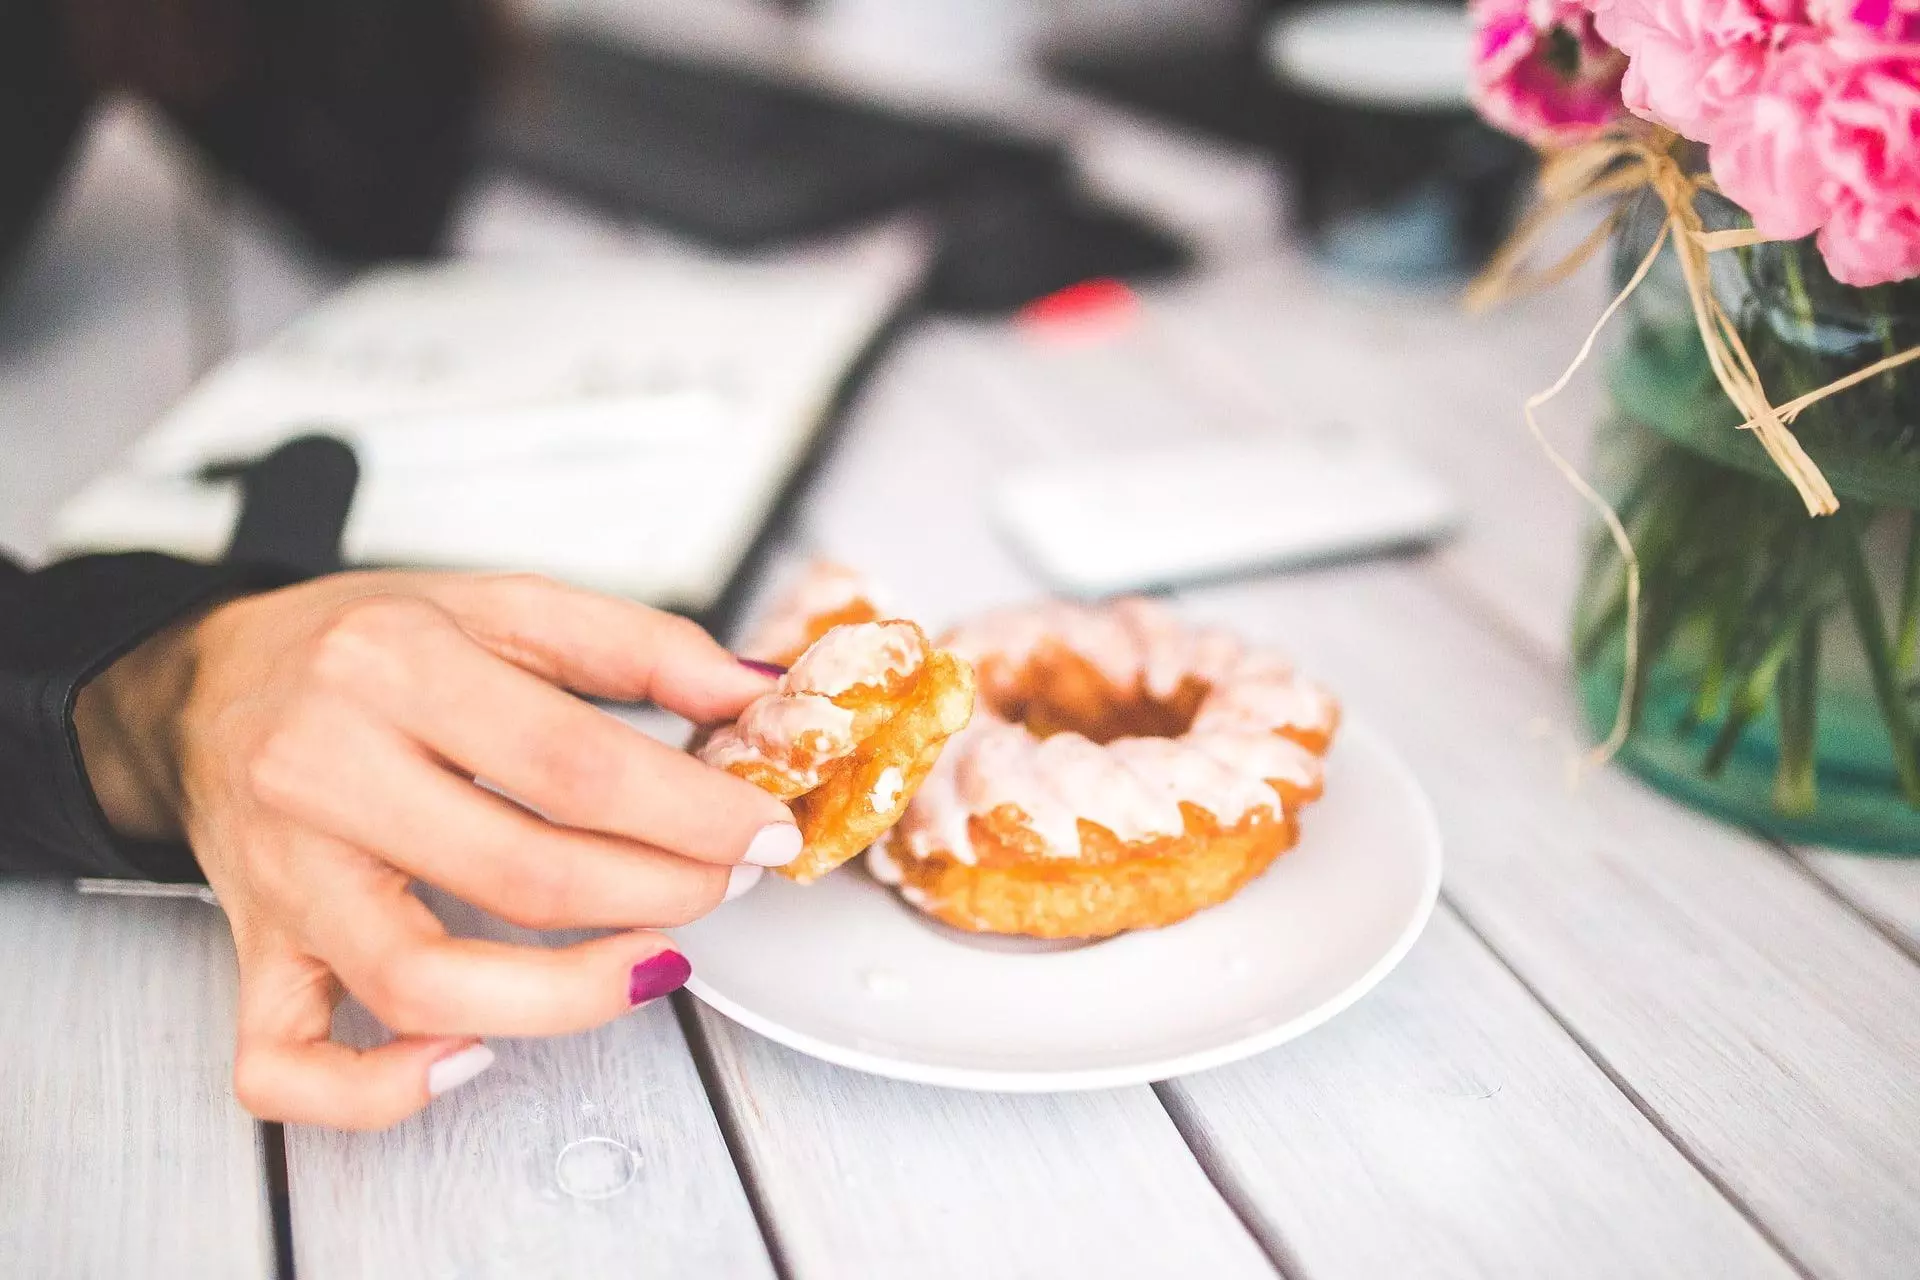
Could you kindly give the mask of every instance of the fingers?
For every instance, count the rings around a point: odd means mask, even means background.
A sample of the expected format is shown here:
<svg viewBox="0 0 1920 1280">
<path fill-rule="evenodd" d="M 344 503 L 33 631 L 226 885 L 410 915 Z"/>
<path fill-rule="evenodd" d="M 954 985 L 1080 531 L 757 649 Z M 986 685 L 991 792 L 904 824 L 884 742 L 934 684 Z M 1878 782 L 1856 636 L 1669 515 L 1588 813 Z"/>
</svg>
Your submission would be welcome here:
<svg viewBox="0 0 1920 1280">
<path fill-rule="evenodd" d="M 356 1130 L 386 1129 L 422 1109 L 432 1098 L 469 1081 L 492 1064 L 493 1054 L 486 1046 L 466 1037 L 404 1038 L 359 1052 L 328 1039 L 337 988 L 323 964 L 280 946 L 251 955 L 243 962 L 234 1075 L 235 1093 L 244 1108 L 264 1119 Z"/>
<path fill-rule="evenodd" d="M 797 855 L 801 841 L 789 810 L 766 792 L 648 737 L 477 645 L 457 626 L 430 605 L 393 600 L 361 611 L 350 625 L 337 626 L 322 657 L 337 686 L 364 697 L 371 689 L 402 731 L 468 772 L 489 781 L 558 823 L 640 841 L 701 861 L 728 865 L 743 860 L 775 866 Z"/>
<path fill-rule="evenodd" d="M 559 685 L 589 695 L 628 701 L 650 700 L 699 724 L 734 719 L 750 700 L 771 690 L 772 678 L 744 665 L 693 622 L 634 603 L 593 593 L 537 577 L 518 576 L 448 579 L 435 587 L 435 596 L 469 634 L 496 654 Z"/>
<path fill-rule="evenodd" d="M 559 948 L 517 946 L 485 940 L 450 937 L 425 906 L 386 875 L 341 873 L 335 898 L 315 903 L 303 923 L 303 933 L 311 948 L 386 1027 L 408 1035 L 542 1036 L 587 1030 L 681 987 L 691 973 L 688 964 L 663 936 L 630 931 Z"/>
<path fill-rule="evenodd" d="M 446 771 L 386 730 L 343 716 L 327 735 L 335 750 L 323 776 L 304 770 L 282 780 L 273 801 L 283 813 L 329 833 L 510 923 L 538 930 L 580 927 L 663 927 L 688 923 L 756 882 L 761 868 L 746 864 L 725 867 L 684 858 L 643 843 L 553 825 Z"/>
</svg>

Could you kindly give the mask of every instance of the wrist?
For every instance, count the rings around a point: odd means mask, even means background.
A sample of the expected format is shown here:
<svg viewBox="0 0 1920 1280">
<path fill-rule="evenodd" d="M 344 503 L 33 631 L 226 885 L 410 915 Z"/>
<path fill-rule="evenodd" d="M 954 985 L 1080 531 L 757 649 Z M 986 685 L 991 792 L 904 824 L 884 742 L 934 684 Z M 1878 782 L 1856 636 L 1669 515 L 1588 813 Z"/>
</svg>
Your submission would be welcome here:
<svg viewBox="0 0 1920 1280">
<path fill-rule="evenodd" d="M 193 682 L 196 656 L 195 638 L 200 617 L 180 621 L 149 638 L 81 688 L 75 700 L 74 724 L 88 778 L 109 825 L 121 836 L 147 840 L 178 840 L 182 834 L 178 737 L 181 714 Z"/>
</svg>

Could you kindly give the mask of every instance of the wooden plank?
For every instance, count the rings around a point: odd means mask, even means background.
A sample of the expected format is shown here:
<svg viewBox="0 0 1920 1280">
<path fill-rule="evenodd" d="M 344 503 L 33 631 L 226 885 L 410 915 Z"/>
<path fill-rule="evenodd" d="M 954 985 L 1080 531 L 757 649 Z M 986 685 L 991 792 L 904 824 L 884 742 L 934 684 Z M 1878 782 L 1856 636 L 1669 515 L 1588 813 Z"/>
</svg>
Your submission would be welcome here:
<svg viewBox="0 0 1920 1280">
<path fill-rule="evenodd" d="M 273 1267 L 258 1128 L 232 1101 L 230 1084 L 235 984 L 230 937 L 219 911 L 200 902 L 82 898 L 66 885 L 0 883 L 0 1255 L 9 1274 L 44 1276 L 123 1275 L 257 1277 Z M 190 181 L 140 111 L 114 106 L 97 119 L 69 180 L 0 295 L 0 545 L 33 557 L 43 553 L 52 512 L 184 387 L 194 359 L 177 226 L 191 203 Z"/>
<path fill-rule="evenodd" d="M 218 909 L 194 900 L 146 901 L 81 897 L 68 885 L 0 882 L 0 1115 L 0 1257 L 8 1274 L 22 1276 L 260 1277 L 273 1267 L 257 1126 L 231 1099 L 230 1078 L 236 984 L 230 936 Z"/>
<path fill-rule="evenodd" d="M 303 1280 L 369 1276 L 772 1277 L 775 1272 L 671 1005 L 662 1003 L 589 1033 L 543 1040 L 493 1040 L 497 1064 L 420 1115 L 382 1134 L 352 1134 L 294 1125 L 286 1132 L 296 1267 Z M 500 924 L 436 894 L 434 908 L 461 934 L 533 942 L 538 937 Z M 352 1043 L 372 1043 L 380 1033 L 374 1021 L 350 1001 L 336 1024 L 337 1034 Z"/>
<path fill-rule="evenodd" d="M 1392 565 L 1189 593 L 1190 612 L 1291 647 L 1397 741 L 1431 790 L 1450 842 L 1449 895 L 1475 928 L 1670 1136 L 1802 1266 L 1820 1275 L 1905 1275 L 1920 1246 L 1920 1172 L 1909 1157 L 1920 1137 L 1910 1066 L 1920 1052 L 1920 992 L 1910 960 L 1769 846 L 1676 807 L 1617 771 L 1596 772 L 1569 786 L 1573 715 L 1559 678 L 1442 595 L 1414 566 Z"/>
<path fill-rule="evenodd" d="M 1790 1276 L 1795 1273 L 1752 1227 L 1650 1124 L 1444 906 L 1415 950 L 1381 989 L 1329 1026 L 1257 1059 L 1159 1086 L 1182 1131 L 1271 1250 L 1285 1257 L 1288 1274 L 1322 1280 L 1343 1277 L 1615 1277 Z"/>
<path fill-rule="evenodd" d="M 1797 853 L 1810 870 L 1920 958 L 1920 859 L 1882 858 L 1824 850 L 1804 850 Z"/>
<path fill-rule="evenodd" d="M 1145 1087 L 1069 1095 L 991 1095 L 903 1084 L 825 1064 L 784 1049 L 701 1007 L 698 1015 L 733 1131 L 759 1198 L 768 1211 L 785 1273 L 797 1280 L 914 1277 L 918 1280 L 975 1280 L 979 1277 L 1272 1277 L 1275 1270 L 1208 1181 L 1151 1091 Z"/>
</svg>

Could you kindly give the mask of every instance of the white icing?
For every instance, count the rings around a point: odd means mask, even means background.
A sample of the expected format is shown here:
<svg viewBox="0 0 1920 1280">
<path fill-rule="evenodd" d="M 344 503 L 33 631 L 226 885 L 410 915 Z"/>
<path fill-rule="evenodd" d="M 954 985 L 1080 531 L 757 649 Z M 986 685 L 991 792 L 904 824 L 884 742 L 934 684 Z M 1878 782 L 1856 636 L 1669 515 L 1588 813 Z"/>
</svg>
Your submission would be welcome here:
<svg viewBox="0 0 1920 1280">
<path fill-rule="evenodd" d="M 968 743 L 994 721 L 984 707 L 978 707 L 972 723 L 951 739 L 933 766 L 908 811 L 909 819 L 895 829 L 910 856 L 923 859 L 943 850 L 960 862 L 971 863 L 975 860 L 968 829 L 969 810 L 959 791 L 957 776 L 958 763 L 972 753 Z"/>
<path fill-rule="evenodd" d="M 774 690 L 751 703 L 736 723 L 717 732 L 699 752 L 699 759 L 720 768 L 757 764 L 773 769 L 804 790 L 818 785 L 823 767 L 848 756 L 854 748 L 855 713 L 833 702 L 832 697 L 860 685 L 876 685 L 917 670 L 925 659 L 925 641 L 911 623 L 890 622 L 843 625 L 833 628 L 816 642 L 777 683 Z M 894 783 L 894 800 L 904 780 Z"/>
<path fill-rule="evenodd" d="M 839 625 L 830 630 L 811 646 L 779 681 L 779 690 L 817 693 L 833 697 L 861 685 L 882 685 L 894 678 L 910 674 L 921 666 L 926 656 L 926 643 L 913 625 L 901 620 Z"/>
<path fill-rule="evenodd" d="M 1314 789 L 1320 784 L 1323 768 L 1320 757 L 1296 743 L 1271 732 L 1253 732 L 1239 733 L 1228 731 L 1189 735 L 1184 741 L 1208 758 L 1253 778 L 1285 782 L 1306 790 Z"/>
<path fill-rule="evenodd" d="M 903 882 L 903 872 L 887 851 L 884 842 L 870 847 L 867 853 L 867 865 L 869 873 L 880 883 L 895 887 Z"/>
<path fill-rule="evenodd" d="M 1182 627 L 1177 618 L 1163 606 L 1141 597 L 1117 602 L 1112 613 L 1129 634 L 1135 646 L 1139 670 L 1137 676 L 1152 696 L 1162 699 L 1172 698 L 1195 667 L 1196 634 Z"/>
<path fill-rule="evenodd" d="M 1054 802 L 1058 815 L 1055 821 L 1070 837 L 1059 842 L 1059 854 L 1075 857 L 1081 849 L 1076 826 L 1082 815 L 1129 843 L 1181 834 L 1185 823 L 1176 801 L 1167 791 L 1142 781 L 1108 750 L 1075 733 L 1059 733 L 1039 743 L 1035 756 L 1035 777 Z"/>
<path fill-rule="evenodd" d="M 870 792 L 869 801 L 876 812 L 883 813 L 890 811 L 897 803 L 905 784 L 904 774 L 898 767 L 889 767 L 880 774 Z"/>
<path fill-rule="evenodd" d="M 785 775 L 804 788 L 818 785 L 822 766 L 849 755 L 854 745 L 854 712 L 838 706 L 825 696 L 812 693 L 784 693 L 777 691 L 752 702 L 737 722 L 717 732 L 698 755 L 704 762 L 724 769 L 736 764 L 761 763 Z"/>
<path fill-rule="evenodd" d="M 1120 687 L 1170 699 L 1190 677 L 1212 686 L 1190 731 L 1178 738 L 1125 738 L 1102 747 L 1073 732 L 1042 739 L 980 707 L 971 725 L 948 744 L 897 830 L 894 853 L 922 859 L 937 855 L 974 862 L 968 820 L 1007 805 L 1017 808 L 1049 856 L 1071 858 L 1081 854 L 1079 823 L 1084 818 L 1130 844 L 1184 833 L 1183 801 L 1230 825 L 1260 811 L 1276 813 L 1281 805 L 1269 779 L 1312 791 L 1322 775 L 1319 757 L 1279 734 L 1292 728 L 1331 732 L 1339 707 L 1325 691 L 1295 677 L 1291 665 L 1275 655 L 1248 653 L 1234 636 L 1214 629 L 1186 629 L 1163 605 L 1130 599 L 1102 609 L 1055 603 L 991 614 L 954 630 L 944 643 L 984 669 L 1011 681 L 1042 642 L 1052 639 L 1082 655 Z"/>
<path fill-rule="evenodd" d="M 1337 705 L 1327 692 L 1306 681 L 1290 678 L 1282 680 L 1264 676 L 1252 679 L 1234 678 L 1219 684 L 1203 702 L 1194 720 L 1193 731 L 1202 733 L 1233 730 L 1276 731 L 1295 729 L 1328 732 L 1337 720 Z"/>
<path fill-rule="evenodd" d="M 1223 823 L 1234 823 L 1257 810 L 1276 810 L 1277 798 L 1262 776 L 1243 767 L 1230 756 L 1217 755 L 1207 750 L 1208 743 L 1186 739 L 1130 738 L 1111 743 L 1107 751 L 1144 785 L 1154 789 L 1174 803 L 1184 801 L 1205 810 Z"/>
<path fill-rule="evenodd" d="M 761 762 L 762 753 L 745 742 L 736 726 L 731 725 L 718 730 L 698 752 L 698 759 L 717 768 L 726 769 L 734 765 Z"/>
</svg>

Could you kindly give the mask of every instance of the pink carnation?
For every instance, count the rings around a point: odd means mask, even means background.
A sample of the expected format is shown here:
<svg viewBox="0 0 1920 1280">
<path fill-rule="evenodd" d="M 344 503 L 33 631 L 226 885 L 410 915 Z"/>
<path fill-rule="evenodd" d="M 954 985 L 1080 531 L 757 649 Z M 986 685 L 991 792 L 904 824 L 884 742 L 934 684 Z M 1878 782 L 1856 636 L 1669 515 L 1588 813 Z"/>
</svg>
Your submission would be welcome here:
<svg viewBox="0 0 1920 1280">
<path fill-rule="evenodd" d="M 1756 85 L 1719 111 L 1708 134 L 1710 166 L 1721 191 L 1749 212 L 1757 229 L 1771 238 L 1796 239 L 1816 232 L 1828 217 L 1833 197 L 1832 184 L 1816 150 L 1815 136 L 1827 92 L 1842 71 L 1838 57 L 1824 44 L 1808 42 L 1774 57 Z"/>
<path fill-rule="evenodd" d="M 1826 226 L 1820 232 L 1817 242 L 1831 274 L 1842 283 L 1862 287 L 1907 279 L 1920 274 L 1920 208 L 1913 199 L 1884 205 L 1869 205 L 1844 195 Z"/>
<path fill-rule="evenodd" d="M 1532 142 L 1568 143 L 1607 125 L 1620 114 L 1619 84 L 1626 60 L 1598 36 L 1583 0 L 1473 0 L 1472 13 L 1477 32 L 1472 88 L 1478 109 L 1491 123 Z"/>
<path fill-rule="evenodd" d="M 1837 35 L 1897 43 L 1920 41 L 1920 0 L 1808 0 L 1808 13 L 1813 22 Z"/>
<path fill-rule="evenodd" d="M 1904 50 L 1882 49 L 1849 61 L 1829 89 L 1813 139 L 1830 191 L 1832 212 L 1819 234 L 1819 246 L 1835 279 L 1861 287 L 1920 275 L 1920 47 L 1909 44 Z"/>
<path fill-rule="evenodd" d="M 1712 172 L 1724 193 L 1745 207 L 1762 233 L 1785 240 L 1819 232 L 1818 244 L 1836 280 L 1862 287 L 1920 275 L 1920 50 L 1809 41 L 1790 46 L 1773 59 L 1756 90 L 1722 114 L 1708 140 Z"/>
<path fill-rule="evenodd" d="M 1796 239 L 1813 234 L 1836 280 L 1866 286 L 1920 275 L 1920 0 L 1592 0 L 1590 9 L 1580 0 L 1472 0 L 1480 41 L 1475 72 L 1476 100 L 1492 122 L 1535 141 L 1570 141 L 1612 119 L 1620 106 L 1704 144 L 1719 189 L 1749 211 L 1758 230 L 1775 239 Z"/>
<path fill-rule="evenodd" d="M 1594 11 L 1598 32 L 1631 59 L 1621 90 L 1628 109 L 1696 140 L 1704 140 L 1722 112 L 1753 89 L 1798 16 L 1798 0 L 1595 0 Z"/>
</svg>

